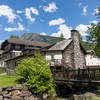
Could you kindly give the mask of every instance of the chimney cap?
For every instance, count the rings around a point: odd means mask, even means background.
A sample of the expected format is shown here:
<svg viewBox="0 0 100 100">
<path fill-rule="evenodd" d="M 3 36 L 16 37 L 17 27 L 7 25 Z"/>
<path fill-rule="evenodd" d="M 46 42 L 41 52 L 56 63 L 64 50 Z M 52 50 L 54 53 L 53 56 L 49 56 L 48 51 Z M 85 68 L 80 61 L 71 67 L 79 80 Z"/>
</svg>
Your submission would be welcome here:
<svg viewBox="0 0 100 100">
<path fill-rule="evenodd" d="M 79 32 L 77 30 L 73 29 L 72 31 L 71 29 L 71 33 L 74 32 Z"/>
</svg>

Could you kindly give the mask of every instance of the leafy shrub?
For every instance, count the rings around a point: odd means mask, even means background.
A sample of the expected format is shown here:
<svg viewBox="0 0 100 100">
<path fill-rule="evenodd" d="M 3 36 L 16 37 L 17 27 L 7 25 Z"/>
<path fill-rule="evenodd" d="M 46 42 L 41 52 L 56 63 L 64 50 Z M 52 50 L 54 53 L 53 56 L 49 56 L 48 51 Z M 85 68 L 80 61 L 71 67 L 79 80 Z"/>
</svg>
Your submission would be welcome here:
<svg viewBox="0 0 100 100">
<path fill-rule="evenodd" d="M 34 55 L 34 57 L 30 57 L 26 59 L 21 60 L 19 65 L 18 66 L 17 70 L 16 68 L 16 73 L 21 76 L 22 76 L 23 82 L 26 82 L 28 86 L 32 89 L 34 89 L 35 93 L 39 93 L 39 94 L 47 92 L 50 93 L 54 92 L 54 87 L 52 75 L 50 68 L 49 64 L 48 66 L 48 61 L 44 59 L 42 59 L 42 57 L 40 53 L 38 52 L 37 51 Z"/>
</svg>

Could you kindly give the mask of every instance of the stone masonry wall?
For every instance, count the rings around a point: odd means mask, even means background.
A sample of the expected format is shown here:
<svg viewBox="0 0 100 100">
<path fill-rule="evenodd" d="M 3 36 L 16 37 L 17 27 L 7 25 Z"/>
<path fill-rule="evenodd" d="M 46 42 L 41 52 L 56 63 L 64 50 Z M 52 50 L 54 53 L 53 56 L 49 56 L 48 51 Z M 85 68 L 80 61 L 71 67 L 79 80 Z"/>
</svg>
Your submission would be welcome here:
<svg viewBox="0 0 100 100">
<path fill-rule="evenodd" d="M 74 59 L 74 65 L 75 69 L 79 68 L 83 68 L 85 65 L 85 55 L 84 57 L 85 53 L 84 55 L 82 48 L 80 46 L 79 33 L 78 33 L 76 30 L 72 31 L 71 35 L 72 33 L 73 45 Z"/>
<path fill-rule="evenodd" d="M 62 61 L 63 65 L 67 68 L 73 68 L 74 64 L 73 61 L 74 63 L 73 59 L 74 61 L 73 56 L 73 42 L 71 42 L 68 47 L 64 50 L 62 54 L 63 56 Z"/>
</svg>

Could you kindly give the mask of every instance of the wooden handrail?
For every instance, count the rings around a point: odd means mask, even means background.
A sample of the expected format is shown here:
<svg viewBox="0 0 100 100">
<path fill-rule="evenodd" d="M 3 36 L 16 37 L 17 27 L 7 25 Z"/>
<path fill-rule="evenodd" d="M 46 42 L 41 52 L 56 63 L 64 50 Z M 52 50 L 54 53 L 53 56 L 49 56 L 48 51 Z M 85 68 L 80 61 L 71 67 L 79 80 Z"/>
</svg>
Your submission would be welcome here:
<svg viewBox="0 0 100 100">
<path fill-rule="evenodd" d="M 57 77 L 60 78 L 64 79 L 63 78 L 68 80 L 69 78 L 69 80 L 73 79 L 78 80 L 97 80 L 95 81 L 100 80 L 100 68 L 91 68 L 93 69 L 87 68 L 88 69 L 84 68 L 86 69 L 68 69 L 62 70 L 64 69 L 58 70 L 56 70 L 56 69 L 52 71 L 54 75 L 52 76 L 57 79 Z"/>
</svg>

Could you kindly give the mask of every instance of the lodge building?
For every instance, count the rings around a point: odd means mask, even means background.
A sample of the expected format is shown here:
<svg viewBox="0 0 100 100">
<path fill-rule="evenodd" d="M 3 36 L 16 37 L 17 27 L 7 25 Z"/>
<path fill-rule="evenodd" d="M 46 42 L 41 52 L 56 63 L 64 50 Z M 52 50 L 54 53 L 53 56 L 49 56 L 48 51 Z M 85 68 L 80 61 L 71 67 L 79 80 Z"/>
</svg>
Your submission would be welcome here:
<svg viewBox="0 0 100 100">
<path fill-rule="evenodd" d="M 10 39 L 4 41 L 1 46 L 1 50 L 3 51 L 0 56 L 0 67 L 6 67 L 4 68 L 14 69 L 16 68 L 18 64 L 17 62 L 21 60 L 30 56 L 33 56 L 35 51 L 40 51 L 43 56 L 44 59 L 50 60 L 50 66 L 62 66 L 67 69 L 68 68 L 72 69 L 76 69 L 80 68 L 81 69 L 86 68 L 86 58 L 85 58 L 87 53 L 83 47 L 80 42 L 79 36 L 79 32 L 76 30 L 72 30 L 71 33 L 71 38 L 63 40 L 53 44 L 49 44 L 44 42 L 41 42 L 33 40 L 34 41 L 28 40 L 23 40 L 19 38 L 19 39 L 14 38 L 10 38 Z"/>
</svg>

